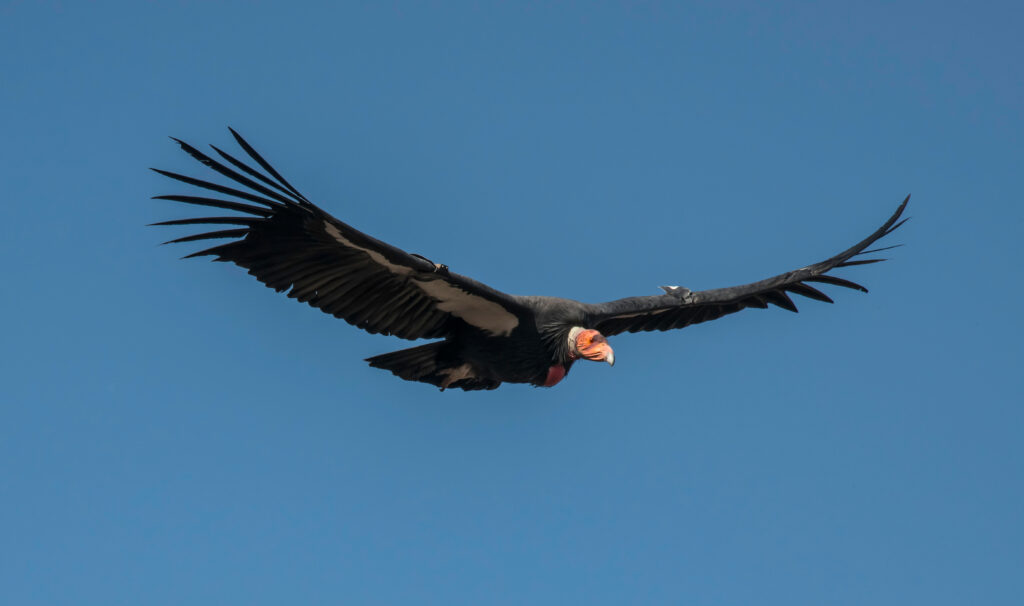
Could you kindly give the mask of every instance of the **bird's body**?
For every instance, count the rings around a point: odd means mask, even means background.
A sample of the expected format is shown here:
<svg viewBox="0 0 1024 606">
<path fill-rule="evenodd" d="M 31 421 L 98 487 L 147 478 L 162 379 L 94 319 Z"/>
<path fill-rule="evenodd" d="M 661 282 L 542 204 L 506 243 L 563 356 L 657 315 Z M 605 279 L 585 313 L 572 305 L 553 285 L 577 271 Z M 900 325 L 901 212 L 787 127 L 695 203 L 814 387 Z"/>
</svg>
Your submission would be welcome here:
<svg viewBox="0 0 1024 606">
<path fill-rule="evenodd" d="M 573 327 L 583 327 L 587 322 L 587 306 L 577 301 L 553 297 L 512 295 L 512 299 L 524 310 L 529 310 L 508 335 L 493 335 L 464 324 L 459 325 L 443 342 L 422 347 L 437 346 L 442 369 L 437 381 L 426 381 L 444 388 L 456 383 L 451 378 L 467 373 L 478 380 L 466 380 L 458 385 L 463 388 L 496 388 L 501 382 L 524 383 L 547 387 L 555 385 L 566 376 L 577 357 L 570 353 L 570 333 Z M 403 376 L 402 365 L 393 368 L 389 363 L 405 363 L 403 353 L 417 348 L 374 357 L 368 360 L 372 366 L 392 370 L 399 376 L 413 380 L 424 380 L 419 377 Z"/>
<path fill-rule="evenodd" d="M 156 198 L 235 211 L 241 215 L 165 221 L 157 225 L 225 224 L 239 227 L 178 238 L 172 243 L 225 238 L 234 240 L 188 256 L 210 256 L 242 266 L 268 286 L 370 332 L 395 335 L 407 339 L 444 339 L 367 359 L 372 366 L 389 370 L 404 379 L 467 390 L 494 389 L 504 382 L 550 387 L 561 381 L 579 358 L 614 363 L 614 354 L 605 337 L 621 333 L 673 329 L 710 320 L 750 307 L 765 308 L 770 304 L 797 311 L 787 292 L 831 303 L 831 299 L 808 283 L 818 282 L 866 291 L 861 285 L 828 274 L 833 268 L 874 262 L 880 259 L 854 260 L 874 242 L 897 228 L 908 197 L 882 227 L 853 247 L 825 261 L 752 284 L 696 292 L 682 287 L 662 287 L 664 294 L 591 304 L 556 297 L 508 295 L 420 256 L 410 254 L 350 227 L 305 199 L 244 140 L 232 130 L 235 140 L 264 173 L 214 147 L 227 165 L 176 139 L 191 156 L 246 189 L 238 189 L 165 171 L 158 173 L 229 198 L 171 195 Z"/>
</svg>

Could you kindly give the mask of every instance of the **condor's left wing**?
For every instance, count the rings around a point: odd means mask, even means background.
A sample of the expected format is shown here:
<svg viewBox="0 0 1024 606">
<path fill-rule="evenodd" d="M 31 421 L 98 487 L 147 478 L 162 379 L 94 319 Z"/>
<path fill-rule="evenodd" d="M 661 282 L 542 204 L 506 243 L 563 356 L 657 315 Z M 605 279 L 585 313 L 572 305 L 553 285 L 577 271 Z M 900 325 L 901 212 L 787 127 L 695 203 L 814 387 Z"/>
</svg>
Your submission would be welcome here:
<svg viewBox="0 0 1024 606">
<path fill-rule="evenodd" d="M 589 306 L 588 325 L 607 336 L 619 333 L 676 329 L 711 320 L 748 308 L 766 308 L 771 304 L 794 312 L 798 309 L 788 295 L 791 293 L 832 304 L 831 298 L 810 284 L 821 283 L 867 292 L 866 288 L 856 283 L 829 274 L 835 268 L 875 263 L 886 259 L 856 259 L 861 255 L 894 247 L 889 247 L 867 250 L 869 246 L 898 228 L 907 219 L 899 220 L 909 201 L 908 195 L 888 220 L 872 234 L 852 247 L 824 261 L 747 285 L 694 292 L 682 287 L 661 287 L 666 294 L 652 296 L 632 297 Z"/>
</svg>

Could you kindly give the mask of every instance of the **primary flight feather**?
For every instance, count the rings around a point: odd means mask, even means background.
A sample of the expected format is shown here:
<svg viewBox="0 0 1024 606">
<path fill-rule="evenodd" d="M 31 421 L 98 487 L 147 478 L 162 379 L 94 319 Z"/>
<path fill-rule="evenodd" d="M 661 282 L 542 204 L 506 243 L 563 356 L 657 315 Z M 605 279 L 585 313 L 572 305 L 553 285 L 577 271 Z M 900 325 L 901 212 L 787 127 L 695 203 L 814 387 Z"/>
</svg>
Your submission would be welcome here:
<svg viewBox="0 0 1024 606">
<path fill-rule="evenodd" d="M 873 243 L 900 227 L 909 195 L 881 227 L 857 244 L 825 261 L 746 285 L 700 291 L 674 286 L 662 286 L 663 294 L 591 304 L 555 297 L 510 295 L 449 270 L 447 266 L 404 251 L 356 230 L 313 204 L 275 170 L 247 141 L 230 129 L 238 145 L 261 170 L 211 145 L 217 159 L 177 139 L 173 139 L 192 157 L 235 183 L 235 188 L 155 168 L 157 173 L 218 195 L 161 195 L 154 198 L 233 211 L 240 214 L 164 221 L 154 225 L 226 225 L 235 227 L 177 238 L 167 243 L 230 239 L 225 243 L 193 253 L 187 257 L 209 256 L 241 266 L 266 285 L 365 330 L 410 339 L 442 339 L 427 344 L 369 358 L 371 366 L 388 370 L 403 379 L 467 390 L 496 389 L 503 381 L 549 387 L 561 381 L 579 358 L 614 364 L 614 353 L 606 337 L 621 333 L 673 329 L 711 320 L 751 307 L 766 308 L 770 304 L 796 312 L 790 293 L 829 303 L 833 300 L 810 283 L 833 285 L 868 292 L 863 286 L 828 273 L 836 268 L 877 262 L 884 259 L 859 259 Z"/>
</svg>

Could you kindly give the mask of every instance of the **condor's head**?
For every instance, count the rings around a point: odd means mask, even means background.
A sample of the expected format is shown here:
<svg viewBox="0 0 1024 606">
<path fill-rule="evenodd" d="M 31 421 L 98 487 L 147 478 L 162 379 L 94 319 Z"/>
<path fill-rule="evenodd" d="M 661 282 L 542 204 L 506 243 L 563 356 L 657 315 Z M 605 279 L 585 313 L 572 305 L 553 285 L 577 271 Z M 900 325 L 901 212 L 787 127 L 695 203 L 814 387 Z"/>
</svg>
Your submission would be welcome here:
<svg viewBox="0 0 1024 606">
<path fill-rule="evenodd" d="M 613 366 L 615 360 L 613 351 L 606 338 L 598 330 L 573 327 L 570 331 L 568 339 L 570 357 L 577 359 L 581 358 L 593 361 L 603 361 Z"/>
</svg>

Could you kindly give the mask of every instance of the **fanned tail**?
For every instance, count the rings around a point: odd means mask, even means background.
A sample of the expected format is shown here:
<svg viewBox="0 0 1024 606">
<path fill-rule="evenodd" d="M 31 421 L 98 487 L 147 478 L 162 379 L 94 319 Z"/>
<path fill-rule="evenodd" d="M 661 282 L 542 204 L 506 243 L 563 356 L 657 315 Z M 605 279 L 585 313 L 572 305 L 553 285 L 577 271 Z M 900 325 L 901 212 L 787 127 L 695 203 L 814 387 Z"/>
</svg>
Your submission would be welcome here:
<svg viewBox="0 0 1024 606">
<path fill-rule="evenodd" d="M 458 358 L 449 341 L 440 341 L 372 357 L 365 360 L 373 367 L 384 369 L 405 380 L 423 382 L 437 386 L 443 390 L 450 387 L 463 389 L 467 391 L 496 389 L 502 382 L 476 375 L 471 365 Z"/>
</svg>

